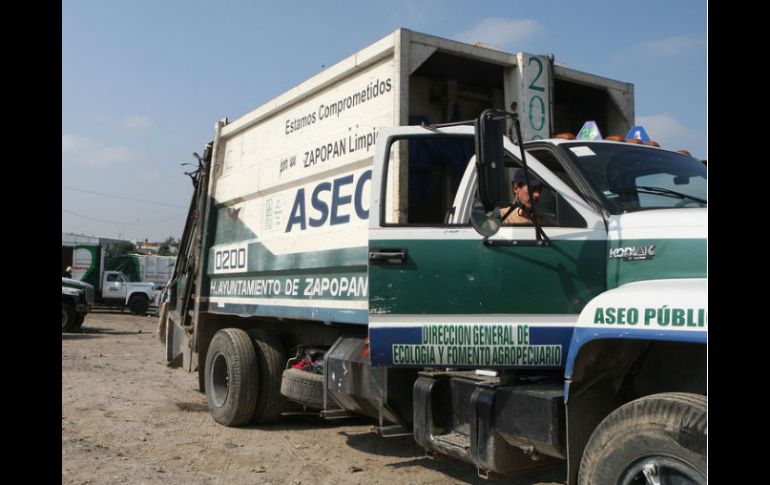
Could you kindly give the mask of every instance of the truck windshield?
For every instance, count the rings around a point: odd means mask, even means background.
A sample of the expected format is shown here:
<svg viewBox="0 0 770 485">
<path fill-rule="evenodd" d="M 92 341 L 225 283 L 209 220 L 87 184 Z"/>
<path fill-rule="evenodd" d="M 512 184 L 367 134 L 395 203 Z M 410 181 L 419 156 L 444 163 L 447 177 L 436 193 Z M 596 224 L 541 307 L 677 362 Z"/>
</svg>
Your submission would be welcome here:
<svg viewBox="0 0 770 485">
<path fill-rule="evenodd" d="M 617 214 L 650 209 L 692 207 L 705 207 L 707 203 L 707 171 L 705 166 L 693 157 L 660 149 L 629 144 L 600 142 L 572 142 L 558 145 L 586 177 L 601 196 L 603 204 L 611 214 Z"/>
</svg>

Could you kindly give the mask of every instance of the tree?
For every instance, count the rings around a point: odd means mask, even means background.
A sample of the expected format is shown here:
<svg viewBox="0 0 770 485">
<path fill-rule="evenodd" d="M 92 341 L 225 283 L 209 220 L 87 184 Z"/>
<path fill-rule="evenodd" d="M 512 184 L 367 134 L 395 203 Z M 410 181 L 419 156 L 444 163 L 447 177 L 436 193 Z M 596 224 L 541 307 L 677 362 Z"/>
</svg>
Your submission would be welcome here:
<svg viewBox="0 0 770 485">
<path fill-rule="evenodd" d="M 125 241 L 116 243 L 111 247 L 110 256 L 115 257 L 130 254 L 138 252 L 135 244 L 129 241 Z"/>
<path fill-rule="evenodd" d="M 164 256 L 174 255 L 177 253 L 176 249 L 178 249 L 179 241 L 174 238 L 170 236 L 165 241 L 160 244 L 158 254 Z"/>
</svg>

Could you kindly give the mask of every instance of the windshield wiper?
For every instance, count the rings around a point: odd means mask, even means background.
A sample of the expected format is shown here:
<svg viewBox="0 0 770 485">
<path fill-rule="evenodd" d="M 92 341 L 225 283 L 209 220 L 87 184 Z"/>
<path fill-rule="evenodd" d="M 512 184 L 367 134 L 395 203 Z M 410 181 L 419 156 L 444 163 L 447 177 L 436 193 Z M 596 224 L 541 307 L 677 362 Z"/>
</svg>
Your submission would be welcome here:
<svg viewBox="0 0 770 485">
<path fill-rule="evenodd" d="M 630 186 L 626 187 L 613 188 L 609 190 L 614 193 L 627 192 L 636 192 L 649 193 L 659 195 L 664 195 L 674 197 L 681 199 L 689 199 L 702 204 L 707 205 L 707 200 L 702 199 L 691 195 L 668 189 L 659 187 L 647 186 Z"/>
</svg>

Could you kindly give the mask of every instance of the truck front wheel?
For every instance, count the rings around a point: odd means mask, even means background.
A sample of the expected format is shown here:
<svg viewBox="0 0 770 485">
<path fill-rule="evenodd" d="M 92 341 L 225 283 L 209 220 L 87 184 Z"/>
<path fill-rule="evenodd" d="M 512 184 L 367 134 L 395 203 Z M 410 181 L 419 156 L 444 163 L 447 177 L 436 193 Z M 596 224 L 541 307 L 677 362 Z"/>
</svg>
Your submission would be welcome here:
<svg viewBox="0 0 770 485">
<path fill-rule="evenodd" d="M 205 367 L 205 390 L 209 411 L 216 422 L 228 426 L 238 426 L 246 424 L 251 420 L 257 402 L 258 384 L 258 369 L 256 353 L 250 337 L 243 329 L 227 328 L 217 332 L 211 342 L 206 356 Z"/>
<path fill-rule="evenodd" d="M 579 471 L 579 485 L 653 483 L 706 484 L 706 443 L 707 429 L 706 396 L 684 393 L 663 393 L 644 397 L 626 404 L 614 411 L 603 420 L 593 433 L 585 449 Z"/>
<path fill-rule="evenodd" d="M 131 296 L 131 297 L 128 303 L 129 310 L 134 314 L 141 315 L 145 314 L 149 306 L 149 300 L 146 295 L 141 294 L 138 294 Z"/>
</svg>

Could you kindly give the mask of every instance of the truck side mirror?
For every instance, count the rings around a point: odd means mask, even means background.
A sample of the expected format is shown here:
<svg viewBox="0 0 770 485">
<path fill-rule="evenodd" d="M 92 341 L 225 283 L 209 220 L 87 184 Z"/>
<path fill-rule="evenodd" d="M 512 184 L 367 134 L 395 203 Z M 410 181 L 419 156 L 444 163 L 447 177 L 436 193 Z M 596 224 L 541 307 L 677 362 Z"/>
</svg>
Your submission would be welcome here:
<svg viewBox="0 0 770 485">
<path fill-rule="evenodd" d="M 505 121 L 504 117 L 495 116 L 493 110 L 485 110 L 476 121 L 475 140 L 476 147 L 479 196 L 484 208 L 488 212 L 497 207 L 506 205 L 511 201 L 507 200 L 509 195 L 507 173 L 503 157 L 503 138 L 505 127 Z"/>
<path fill-rule="evenodd" d="M 472 205 L 471 214 L 471 223 L 477 233 L 486 238 L 488 238 L 496 234 L 500 229 L 502 222 L 502 218 L 499 209 L 495 208 L 490 211 L 486 211 L 479 200 L 477 198 Z"/>
</svg>

